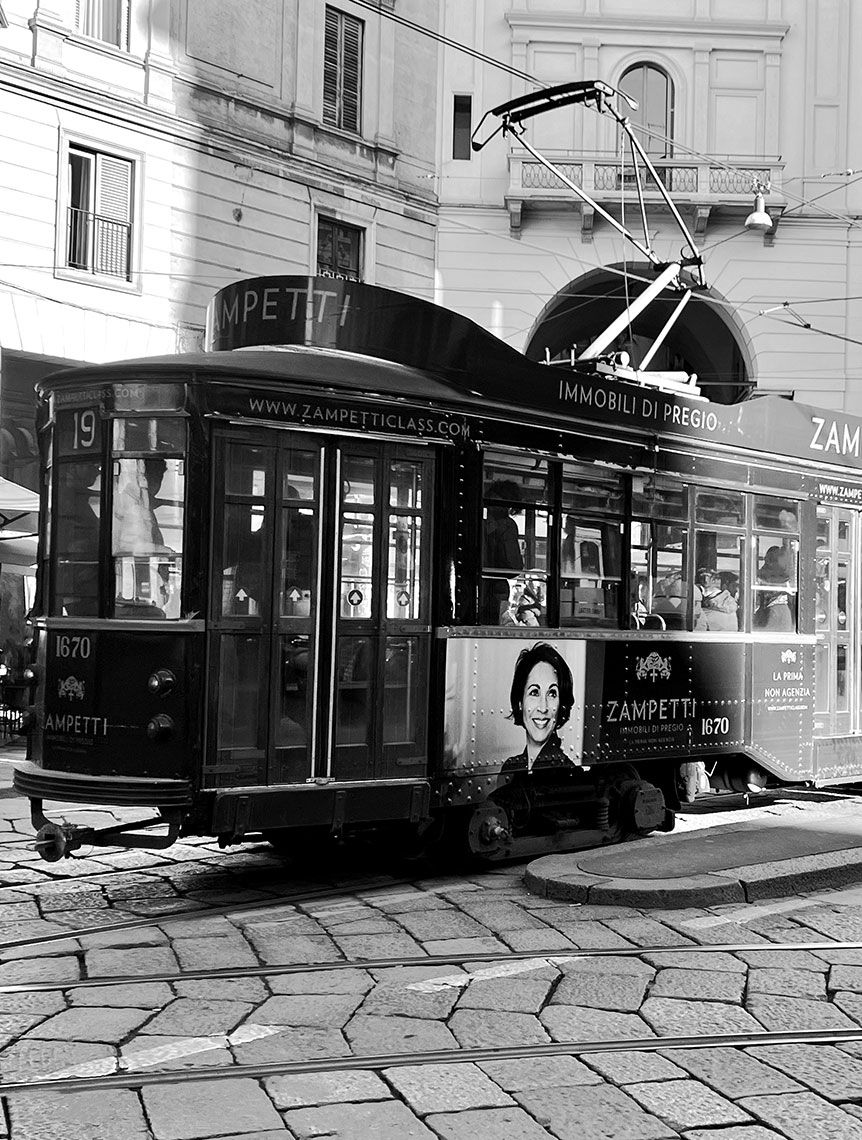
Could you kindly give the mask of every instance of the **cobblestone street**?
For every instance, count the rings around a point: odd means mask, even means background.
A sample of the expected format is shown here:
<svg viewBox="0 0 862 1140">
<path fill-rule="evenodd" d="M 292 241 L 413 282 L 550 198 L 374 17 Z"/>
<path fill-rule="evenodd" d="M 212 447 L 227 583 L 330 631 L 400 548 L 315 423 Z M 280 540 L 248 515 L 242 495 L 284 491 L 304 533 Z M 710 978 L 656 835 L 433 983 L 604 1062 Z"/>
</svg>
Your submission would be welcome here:
<svg viewBox="0 0 862 1140">
<path fill-rule="evenodd" d="M 862 1022 L 862 950 L 794 949 L 795 944 L 858 939 L 862 933 L 862 889 L 752 904 L 666 911 L 564 904 L 528 895 L 522 884 L 523 867 L 412 882 L 394 881 L 378 868 L 352 886 L 331 875 L 301 881 L 263 843 L 223 853 L 213 842 L 182 842 L 162 853 L 92 850 L 80 859 L 45 864 L 32 850 L 25 802 L 7 793 L 2 810 L 0 1017 L 2 1083 L 119 1077 L 120 1085 L 64 1091 L 14 1089 L 5 1096 L 5 1133 L 13 1140 L 202 1140 L 209 1137 L 381 1138 L 633 1140 L 681 1136 L 687 1140 L 862 1139 L 862 1042 L 661 1048 L 660 1038 L 786 1031 L 858 1030 Z M 467 1060 L 458 1051 L 511 1049 L 546 1046 L 538 1055 Z M 260 1066 L 320 1061 L 316 1071 L 260 1074 Z M 200 1080 L 160 1083 L 159 1073 L 200 1070 Z M 283 895 L 325 887 L 328 896 L 287 903 Z M 617 957 L 564 957 L 574 951 L 628 951 Z M 612 1041 L 640 1042 L 641 1048 L 602 1051 Z M 577 1043 L 566 1055 L 546 1048 L 561 1042 Z M 305 970 L 302 965 L 342 962 L 345 967 Z M 401 961 L 425 957 L 450 959 L 408 966 Z M 217 969 L 247 976 L 198 977 Z M 61 937 L 91 926 L 101 932 Z"/>
</svg>

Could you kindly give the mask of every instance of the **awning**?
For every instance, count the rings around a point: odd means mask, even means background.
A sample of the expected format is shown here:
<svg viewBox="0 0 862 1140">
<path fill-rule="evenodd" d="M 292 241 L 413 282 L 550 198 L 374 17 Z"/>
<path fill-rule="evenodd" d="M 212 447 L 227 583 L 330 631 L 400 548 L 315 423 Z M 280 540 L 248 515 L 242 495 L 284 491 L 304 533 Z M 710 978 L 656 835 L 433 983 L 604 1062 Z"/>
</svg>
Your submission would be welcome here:
<svg viewBox="0 0 862 1140">
<path fill-rule="evenodd" d="M 18 569 L 24 574 L 31 568 L 35 568 L 37 557 L 38 536 L 34 534 L 17 532 L 4 529 L 0 529 L 0 568 L 13 570 Z"/>
<path fill-rule="evenodd" d="M 39 508 L 39 494 L 0 476 L 0 526 L 7 527 L 15 521 L 30 513 L 37 512 Z"/>
</svg>

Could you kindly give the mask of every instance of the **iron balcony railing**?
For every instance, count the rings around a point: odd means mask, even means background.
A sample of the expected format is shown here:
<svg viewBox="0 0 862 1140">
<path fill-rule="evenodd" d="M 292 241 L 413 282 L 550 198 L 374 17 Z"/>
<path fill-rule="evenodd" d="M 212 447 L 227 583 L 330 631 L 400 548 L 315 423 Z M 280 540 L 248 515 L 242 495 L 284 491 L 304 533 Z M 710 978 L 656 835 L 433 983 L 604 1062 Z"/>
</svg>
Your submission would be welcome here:
<svg viewBox="0 0 862 1140">
<path fill-rule="evenodd" d="M 70 206 L 67 221 L 67 266 L 81 271 L 131 280 L 131 246 L 132 224 L 103 216 Z"/>
<path fill-rule="evenodd" d="M 652 157 L 657 174 L 666 189 L 684 202 L 702 207 L 735 205 L 750 210 L 755 183 L 771 187 L 769 205 L 783 206 L 785 201 L 781 191 L 783 162 L 767 157 L 730 158 L 719 163 L 714 161 Z M 600 203 L 619 202 L 622 195 L 636 189 L 636 179 L 631 163 L 621 166 L 618 157 L 605 154 L 575 154 L 571 152 L 545 151 L 546 156 L 570 178 L 578 183 Z M 536 204 L 569 198 L 571 193 L 554 175 L 516 144 L 509 152 L 509 183 L 505 197 Z M 645 169 L 641 168 L 645 194 L 659 196 L 655 184 Z"/>
</svg>

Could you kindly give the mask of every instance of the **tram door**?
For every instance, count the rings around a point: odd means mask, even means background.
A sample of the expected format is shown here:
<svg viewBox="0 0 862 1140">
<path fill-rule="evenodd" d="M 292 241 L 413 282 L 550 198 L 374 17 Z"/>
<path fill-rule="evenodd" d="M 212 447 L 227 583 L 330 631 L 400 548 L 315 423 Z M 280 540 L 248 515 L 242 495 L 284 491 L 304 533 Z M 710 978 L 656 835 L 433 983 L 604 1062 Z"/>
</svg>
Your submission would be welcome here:
<svg viewBox="0 0 862 1140">
<path fill-rule="evenodd" d="M 817 513 L 816 597 L 816 733 L 821 736 L 841 736 L 862 731 L 860 719 L 860 641 L 858 596 L 860 581 L 859 545 L 862 540 L 858 514 L 839 507 L 819 506 Z"/>
<path fill-rule="evenodd" d="M 380 778 L 405 778 L 423 774 L 427 761 L 427 685 L 430 638 L 430 529 L 433 458 L 426 449 L 390 443 L 343 442 L 308 434 L 227 428 L 217 431 L 214 450 L 214 517 L 210 671 L 209 746 L 205 775 L 209 786 Z"/>
</svg>

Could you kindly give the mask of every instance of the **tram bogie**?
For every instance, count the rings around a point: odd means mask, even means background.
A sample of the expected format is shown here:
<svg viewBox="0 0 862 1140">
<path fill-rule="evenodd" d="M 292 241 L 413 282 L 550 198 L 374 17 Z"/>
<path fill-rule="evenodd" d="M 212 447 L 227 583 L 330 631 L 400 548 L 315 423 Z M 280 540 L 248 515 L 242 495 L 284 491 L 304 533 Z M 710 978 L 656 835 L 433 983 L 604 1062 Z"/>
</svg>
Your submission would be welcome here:
<svg viewBox="0 0 862 1140">
<path fill-rule="evenodd" d="M 599 845 L 672 827 L 674 810 L 708 787 L 747 792 L 772 784 L 862 779 L 862 459 L 813 449 L 822 415 L 769 397 L 734 409 L 613 379 L 604 368 L 567 373 L 530 362 L 464 319 L 427 303 L 359 283 L 273 277 L 237 284 L 215 299 L 208 353 L 72 369 L 45 381 L 40 390 L 45 486 L 27 762 L 16 767 L 15 786 L 31 799 L 41 853 L 55 859 L 88 844 L 163 846 L 181 835 L 211 835 L 227 846 L 261 834 L 290 849 L 314 837 L 386 832 L 398 841 L 440 839 L 489 861 Z M 49 819 L 56 801 L 136 809 L 142 818 L 103 832 L 75 830 Z M 296 318 L 298 295 L 314 300 L 315 321 Z"/>
</svg>

